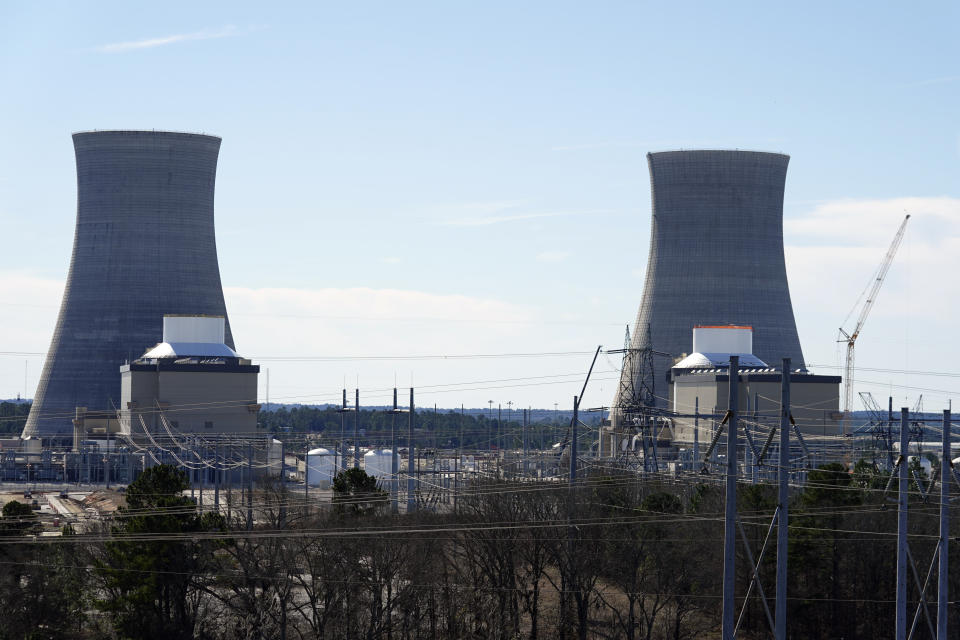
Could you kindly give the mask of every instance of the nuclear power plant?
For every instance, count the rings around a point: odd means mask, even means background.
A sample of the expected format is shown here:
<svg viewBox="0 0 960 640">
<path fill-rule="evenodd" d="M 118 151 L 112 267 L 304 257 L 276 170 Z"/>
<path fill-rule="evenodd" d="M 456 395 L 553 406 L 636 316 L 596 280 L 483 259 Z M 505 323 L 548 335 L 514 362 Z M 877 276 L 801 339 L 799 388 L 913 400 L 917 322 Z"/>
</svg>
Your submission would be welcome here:
<svg viewBox="0 0 960 640">
<path fill-rule="evenodd" d="M 136 359 L 159 340 L 165 315 L 211 315 L 225 318 L 225 344 L 234 347 L 221 286 L 214 229 L 214 191 L 220 138 L 206 135 L 153 131 L 97 131 L 73 134 L 77 172 L 77 210 L 73 252 L 59 315 L 23 436 L 50 442 L 71 441 L 76 408 L 117 414 L 121 396 L 121 366 Z"/>
<path fill-rule="evenodd" d="M 365 467 L 396 493 L 399 479 L 384 480 L 402 467 L 395 425 L 390 442 L 370 436 L 360 427 L 359 390 L 355 407 L 339 406 L 340 438 L 329 432 L 308 441 L 300 461 L 288 461 L 279 442 L 261 429 L 257 366 L 236 352 L 221 286 L 214 226 L 214 189 L 220 138 L 205 135 L 150 131 L 105 131 L 74 134 L 77 169 L 77 218 L 72 260 L 56 328 L 18 452 L 4 451 L 0 464 L 5 478 L 26 472 L 47 480 L 129 480 L 149 464 L 169 462 L 187 470 L 199 485 L 286 471 L 301 464 L 304 488 L 328 486 L 335 472 L 362 458 Z M 798 436 L 836 437 L 840 423 L 837 413 L 839 377 L 807 373 L 792 311 L 783 250 L 783 203 L 788 156 L 774 153 L 708 150 L 648 153 L 652 191 L 651 237 L 645 284 L 633 332 L 626 343 L 619 387 L 609 411 L 610 421 L 594 434 L 590 453 L 615 465 L 641 460 L 645 471 L 662 463 L 689 470 L 699 456 L 688 445 L 719 432 L 732 357 L 737 356 L 739 393 L 756 420 L 776 409 L 776 389 L 786 376 L 778 367 L 784 357 L 794 362 L 788 376 L 806 407 L 795 410 Z M 513 454 L 504 442 L 498 410 L 496 440 L 491 432 L 488 452 L 470 460 L 471 473 L 558 475 L 577 459 L 576 430 L 554 446 L 530 452 L 525 439 Z M 436 486 L 450 488 L 450 474 L 459 479 L 466 456 L 431 462 Z M 409 409 L 389 409 L 393 421 L 406 410 L 408 419 L 407 470 L 422 468 L 415 460 L 413 389 Z M 311 478 L 310 456 L 332 460 L 322 479 Z M 354 434 L 347 437 L 347 415 Z"/>
</svg>

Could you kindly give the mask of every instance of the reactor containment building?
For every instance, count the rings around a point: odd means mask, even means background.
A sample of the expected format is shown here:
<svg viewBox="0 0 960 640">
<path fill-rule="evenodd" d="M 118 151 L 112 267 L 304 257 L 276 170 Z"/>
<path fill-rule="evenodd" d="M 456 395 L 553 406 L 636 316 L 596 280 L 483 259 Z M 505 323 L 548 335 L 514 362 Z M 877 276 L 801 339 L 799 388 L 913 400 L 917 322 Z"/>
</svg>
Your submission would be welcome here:
<svg viewBox="0 0 960 640">
<path fill-rule="evenodd" d="M 698 326 L 731 325 L 752 327 L 753 354 L 764 362 L 777 363 L 787 356 L 802 369 L 804 361 L 794 318 L 785 267 L 783 240 L 783 198 L 789 155 L 732 150 L 695 150 L 652 153 L 647 155 L 651 183 L 652 209 L 650 244 L 644 290 L 610 417 L 615 426 L 624 408 L 638 404 L 667 408 L 667 376 L 674 363 L 691 352 L 691 331 Z"/>
<path fill-rule="evenodd" d="M 72 259 L 57 323 L 23 435 L 54 443 L 72 441 L 74 417 L 77 407 L 116 414 L 121 400 L 121 366 L 136 359 L 157 341 L 165 315 L 222 316 L 225 320 L 225 345 L 234 348 L 221 287 L 214 230 L 214 190 L 220 138 L 206 135 L 155 131 L 98 131 L 73 134 L 77 171 L 77 214 Z"/>
</svg>

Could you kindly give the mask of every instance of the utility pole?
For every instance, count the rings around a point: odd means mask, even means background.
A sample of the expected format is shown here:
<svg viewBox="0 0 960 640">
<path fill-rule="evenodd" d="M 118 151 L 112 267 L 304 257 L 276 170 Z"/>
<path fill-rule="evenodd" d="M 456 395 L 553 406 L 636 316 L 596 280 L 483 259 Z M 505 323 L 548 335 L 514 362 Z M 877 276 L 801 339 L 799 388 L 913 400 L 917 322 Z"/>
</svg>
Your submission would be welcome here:
<svg viewBox="0 0 960 640">
<path fill-rule="evenodd" d="M 214 479 L 215 484 L 214 489 L 214 502 L 217 513 L 219 514 L 219 510 L 220 502 L 219 498 L 220 480 L 220 444 L 218 443 L 215 447 Z"/>
<path fill-rule="evenodd" d="M 498 403 L 497 435 L 497 454 L 498 462 L 501 457 L 503 448 L 502 416 L 502 405 Z M 498 469 L 499 467 L 499 461 L 498 463 Z"/>
<path fill-rule="evenodd" d="M 508 400 L 507 404 L 508 406 L 508 411 L 507 426 L 511 425 L 512 415 L 512 406 L 513 402 Z M 509 448 L 512 449 L 515 442 L 515 438 L 511 436 L 510 440 L 511 444 Z"/>
<path fill-rule="evenodd" d="M 105 472 L 104 476 L 106 489 L 109 489 L 110 485 L 110 478 L 111 464 L 110 455 L 111 457 L 110 445 L 111 443 L 110 438 L 109 427 L 107 430 L 107 444 L 105 460 Z M 191 482 L 191 498 L 193 494 L 193 488 Z"/>
<path fill-rule="evenodd" d="M 952 422 L 951 409 L 943 410 L 942 435 L 942 444 L 940 481 L 939 561 L 937 627 L 937 640 L 947 640 L 948 612 L 949 601 L 948 560 L 950 485 L 948 475 L 952 475 L 951 431 Z"/>
<path fill-rule="evenodd" d="M 407 503 L 407 513 L 410 514 L 416 511 L 415 481 L 414 478 L 415 467 L 414 448 L 414 418 L 415 414 L 414 397 L 414 388 L 410 387 L 410 399 L 408 419 L 408 480 Z"/>
<path fill-rule="evenodd" d="M 758 460 L 752 448 L 751 449 L 751 458 L 753 461 L 753 465 L 751 471 L 751 483 L 756 484 L 758 480 L 759 468 L 760 460 Z M 753 414 L 753 420 L 752 420 L 754 427 L 758 424 L 759 417 L 758 404 L 758 393 L 754 393 Z M 749 403 L 749 395 L 748 397 L 748 405 Z M 745 432 L 748 427 L 745 427 Z"/>
<path fill-rule="evenodd" d="M 699 396 L 695 396 L 695 403 L 694 426 L 694 464 L 698 463 L 700 459 L 699 434 Z"/>
<path fill-rule="evenodd" d="M 227 478 L 226 491 L 227 515 L 227 520 L 230 521 L 232 517 L 231 513 L 232 503 L 232 477 L 234 474 L 232 469 L 231 472 Z M 245 483 L 244 468 L 241 463 L 239 466 L 239 472 L 240 476 L 239 481 L 239 487 L 241 492 L 240 501 L 241 513 L 244 500 Z M 229 454 L 232 460 L 233 457 L 233 448 L 231 445 Z"/>
<path fill-rule="evenodd" d="M 453 496 L 454 512 L 456 513 L 458 505 L 459 492 L 461 481 L 460 476 L 462 472 L 462 445 L 464 416 L 465 410 L 464 405 L 461 403 L 461 416 L 458 428 L 458 437 L 455 464 L 454 467 L 454 492 Z"/>
<path fill-rule="evenodd" d="M 527 409 L 523 409 L 522 430 L 522 453 L 523 457 L 522 468 L 522 472 L 524 477 L 526 476 L 528 468 L 527 458 L 528 454 L 527 427 L 528 423 L 528 413 Z"/>
<path fill-rule="evenodd" d="M 896 640 L 907 640 L 906 632 L 907 622 L 907 532 L 909 465 L 908 461 L 909 443 L 908 408 L 904 406 L 901 410 L 900 437 L 900 459 L 899 470 L 898 505 L 896 592 L 895 635 Z"/>
<path fill-rule="evenodd" d="M 494 441 L 492 419 L 492 406 L 493 400 L 488 400 L 488 434 L 489 438 L 488 445 L 488 450 L 492 451 L 494 446 Z"/>
<path fill-rule="evenodd" d="M 284 529 L 286 522 L 286 504 L 287 500 L 286 491 L 285 452 L 285 441 L 281 440 L 281 453 L 280 476 L 280 495 L 281 499 L 280 512 L 280 529 Z"/>
<path fill-rule="evenodd" d="M 191 485 L 191 499 L 195 499 L 195 490 L 199 471 L 198 467 L 189 467 L 189 474 Z M 197 453 L 197 443 L 195 438 L 189 441 L 189 452 L 195 456 L 199 457 Z M 108 443 L 109 441 L 109 435 L 108 437 Z M 108 450 L 109 452 L 109 445 Z"/>
<path fill-rule="evenodd" d="M 251 443 L 247 443 L 247 516 L 246 527 L 248 531 L 252 530 L 253 524 L 253 501 L 252 497 L 253 483 L 253 447 Z"/>
<path fill-rule="evenodd" d="M 786 613 L 788 562 L 788 513 L 790 457 L 789 433 L 791 409 L 790 405 L 791 359 L 785 357 L 782 361 L 781 376 L 781 402 L 779 458 L 779 505 L 777 541 L 776 590 L 775 617 L 775 640 L 786 640 Z"/>
<path fill-rule="evenodd" d="M 893 416 L 893 399 L 892 395 L 888 397 L 888 414 L 886 426 L 886 440 L 888 448 L 888 461 L 892 473 L 894 467 L 894 463 L 892 455 L 893 438 L 892 434 Z"/>
<path fill-rule="evenodd" d="M 550 442 L 552 443 L 556 434 L 559 424 L 559 415 L 558 404 L 559 403 L 555 402 L 554 422 L 551 429 L 548 428 L 548 431 L 553 431 L 553 433 L 548 433 L 550 436 Z M 547 443 L 542 442 L 541 447 L 547 449 L 551 448 L 545 444 Z M 543 436 L 541 431 L 541 439 L 543 442 Z"/>
<path fill-rule="evenodd" d="M 360 463 L 359 427 L 360 417 L 359 391 L 358 387 L 355 391 L 355 408 L 354 406 L 355 416 L 354 443 L 354 469 L 359 469 Z"/>
<path fill-rule="evenodd" d="M 570 460 L 569 483 L 572 489 L 576 481 L 577 461 L 578 417 L 579 398 L 574 395 L 572 428 L 570 446 Z"/>
<path fill-rule="evenodd" d="M 729 392 L 728 399 L 727 452 L 725 506 L 725 528 L 723 574 L 722 625 L 722 640 L 735 640 L 735 595 L 736 573 L 735 567 L 737 522 L 737 483 L 738 469 L 737 465 L 738 453 L 737 441 L 738 429 L 737 408 L 738 402 L 739 356 L 730 356 L 728 382 Z"/>
<path fill-rule="evenodd" d="M 346 471 L 346 461 L 345 454 L 346 450 L 345 443 L 345 415 L 348 410 L 347 407 L 346 389 L 342 388 L 342 404 L 339 411 L 340 415 L 341 423 L 339 449 L 335 457 L 335 461 L 339 458 L 338 468 L 342 471 Z"/>
<path fill-rule="evenodd" d="M 198 464 L 200 464 L 200 468 L 198 469 L 199 479 L 199 505 L 202 513 L 204 503 L 203 498 L 203 490 L 207 477 L 207 469 L 205 463 L 207 452 L 204 446 L 198 456 Z M 128 481 L 129 479 L 129 461 L 128 463 Z M 66 481 L 66 474 L 64 474 L 64 478 Z"/>
<path fill-rule="evenodd" d="M 395 515 L 398 514 L 398 495 L 399 483 L 398 479 L 399 467 L 399 456 L 397 446 L 397 432 L 396 425 L 398 409 L 398 392 L 395 386 L 393 392 L 392 424 L 391 429 L 391 513 Z"/>
</svg>

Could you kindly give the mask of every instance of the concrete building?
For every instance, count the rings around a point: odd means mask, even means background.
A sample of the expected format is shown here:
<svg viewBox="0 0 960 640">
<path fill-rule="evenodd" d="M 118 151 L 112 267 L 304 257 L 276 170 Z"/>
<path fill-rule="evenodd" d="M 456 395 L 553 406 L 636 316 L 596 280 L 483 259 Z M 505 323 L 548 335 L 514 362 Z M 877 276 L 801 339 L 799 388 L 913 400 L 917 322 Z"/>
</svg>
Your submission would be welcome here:
<svg viewBox="0 0 960 640">
<path fill-rule="evenodd" d="M 613 406 L 629 404 L 625 389 L 638 388 L 644 375 L 653 382 L 656 406 L 665 408 L 669 400 L 664 388 L 669 370 L 678 359 L 690 352 L 690 331 L 698 325 L 743 325 L 753 327 L 753 351 L 760 360 L 775 363 L 788 356 L 801 370 L 805 365 L 795 323 L 785 269 L 782 227 L 782 211 L 788 156 L 772 153 L 703 150 L 648 153 L 652 200 L 651 236 L 644 292 L 633 330 L 631 349 L 651 348 L 655 351 L 645 371 L 637 357 L 625 369 Z"/>
<path fill-rule="evenodd" d="M 119 420 L 121 435 L 140 445 L 183 443 L 196 435 L 209 439 L 227 436 L 246 438 L 259 436 L 257 421 L 260 406 L 257 402 L 257 383 L 259 366 L 240 356 L 225 344 L 225 318 L 218 317 L 164 316 L 163 321 L 163 341 L 129 364 L 120 367 L 121 383 Z"/>
<path fill-rule="evenodd" d="M 120 407 L 120 366 L 136 357 L 156 341 L 164 314 L 208 314 L 227 318 L 218 266 L 214 227 L 214 189 L 220 138 L 205 135 L 152 131 L 98 131 L 73 134 L 77 171 L 77 216 L 72 259 L 57 323 L 23 435 L 58 443 L 71 440 L 77 406 L 92 412 L 116 412 Z M 225 321 L 225 345 L 233 347 L 229 323 Z"/>
<path fill-rule="evenodd" d="M 752 328 L 742 326 L 722 327 L 712 326 L 693 328 L 693 352 L 670 369 L 667 390 L 669 398 L 668 410 L 680 415 L 672 419 L 671 440 L 675 443 L 689 443 L 694 442 L 695 410 L 706 417 L 700 421 L 700 437 L 711 438 L 713 425 L 708 417 L 724 415 L 729 403 L 729 364 L 731 355 L 739 356 L 738 411 L 749 422 L 759 415 L 769 422 L 771 416 L 779 416 L 782 375 L 782 359 L 774 363 L 765 363 L 752 353 Z M 840 376 L 815 375 L 799 369 L 789 371 L 791 386 L 791 412 L 801 432 L 808 437 L 842 435 L 842 413 L 839 409 Z"/>
<path fill-rule="evenodd" d="M 729 400 L 729 366 L 731 355 L 739 357 L 738 410 L 745 425 L 756 434 L 765 434 L 770 424 L 779 423 L 782 359 L 768 364 L 753 354 L 753 330 L 750 326 L 694 326 L 692 352 L 672 366 L 663 385 L 666 404 L 665 410 L 654 410 L 644 424 L 654 426 L 652 436 L 664 446 L 687 447 L 698 439 L 704 452 L 719 421 L 727 411 Z M 834 437 L 842 435 L 842 413 L 839 409 L 840 376 L 814 375 L 797 367 L 788 373 L 791 384 L 791 414 L 805 438 Z M 621 423 L 601 429 L 601 456 L 615 456 L 629 448 L 636 448 L 637 425 Z"/>
<path fill-rule="evenodd" d="M 794 369 L 790 372 L 791 394 L 791 412 L 802 433 L 809 438 L 838 436 L 842 434 L 842 413 L 839 409 L 839 392 L 840 376 L 816 375 Z M 671 371 L 671 411 L 693 412 L 693 407 L 699 403 L 699 411 L 706 416 L 699 421 L 701 443 L 709 440 L 712 433 L 712 424 L 707 416 L 714 415 L 721 417 L 726 410 L 729 398 L 729 360 L 725 366 Z M 782 372 L 775 367 L 740 369 L 738 405 L 743 419 L 750 421 L 756 412 L 767 420 L 779 414 Z M 692 443 L 694 439 L 694 417 L 681 417 L 673 420 L 672 439 L 673 443 Z"/>
</svg>

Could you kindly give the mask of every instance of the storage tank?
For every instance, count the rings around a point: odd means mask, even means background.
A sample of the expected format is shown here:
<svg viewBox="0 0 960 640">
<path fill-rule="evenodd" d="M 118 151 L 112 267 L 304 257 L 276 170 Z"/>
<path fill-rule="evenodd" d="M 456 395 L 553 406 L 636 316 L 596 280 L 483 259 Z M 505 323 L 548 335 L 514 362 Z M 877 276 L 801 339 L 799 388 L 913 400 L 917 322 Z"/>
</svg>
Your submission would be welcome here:
<svg viewBox="0 0 960 640">
<path fill-rule="evenodd" d="M 116 410 L 121 394 L 120 367 L 156 343 L 163 316 L 176 314 L 226 316 L 217 257 L 214 224 L 214 190 L 220 138 L 198 134 L 156 131 L 98 131 L 73 134 L 77 174 L 77 207 L 73 251 L 57 322 L 23 435 L 59 441 L 71 440 L 76 407 L 87 407 L 90 412 Z M 235 347 L 227 319 L 224 343 L 231 348 Z"/>
<path fill-rule="evenodd" d="M 316 448 L 308 451 L 306 458 L 306 473 L 308 486 L 326 489 L 331 486 L 333 479 L 336 475 L 336 453 L 324 448 Z"/>
<path fill-rule="evenodd" d="M 283 442 L 271 437 L 268 444 L 268 474 L 274 476 L 282 478 L 281 473 L 282 475 L 284 448 Z"/>
<path fill-rule="evenodd" d="M 926 456 L 916 456 L 912 455 L 908 457 L 908 463 L 911 467 L 919 461 L 919 465 L 926 476 L 927 479 L 933 478 L 933 464 Z"/>
<path fill-rule="evenodd" d="M 376 477 L 378 486 L 387 486 L 389 482 L 392 472 L 392 451 L 388 449 L 373 449 L 364 454 L 364 467 L 365 471 L 368 475 Z"/>
</svg>

